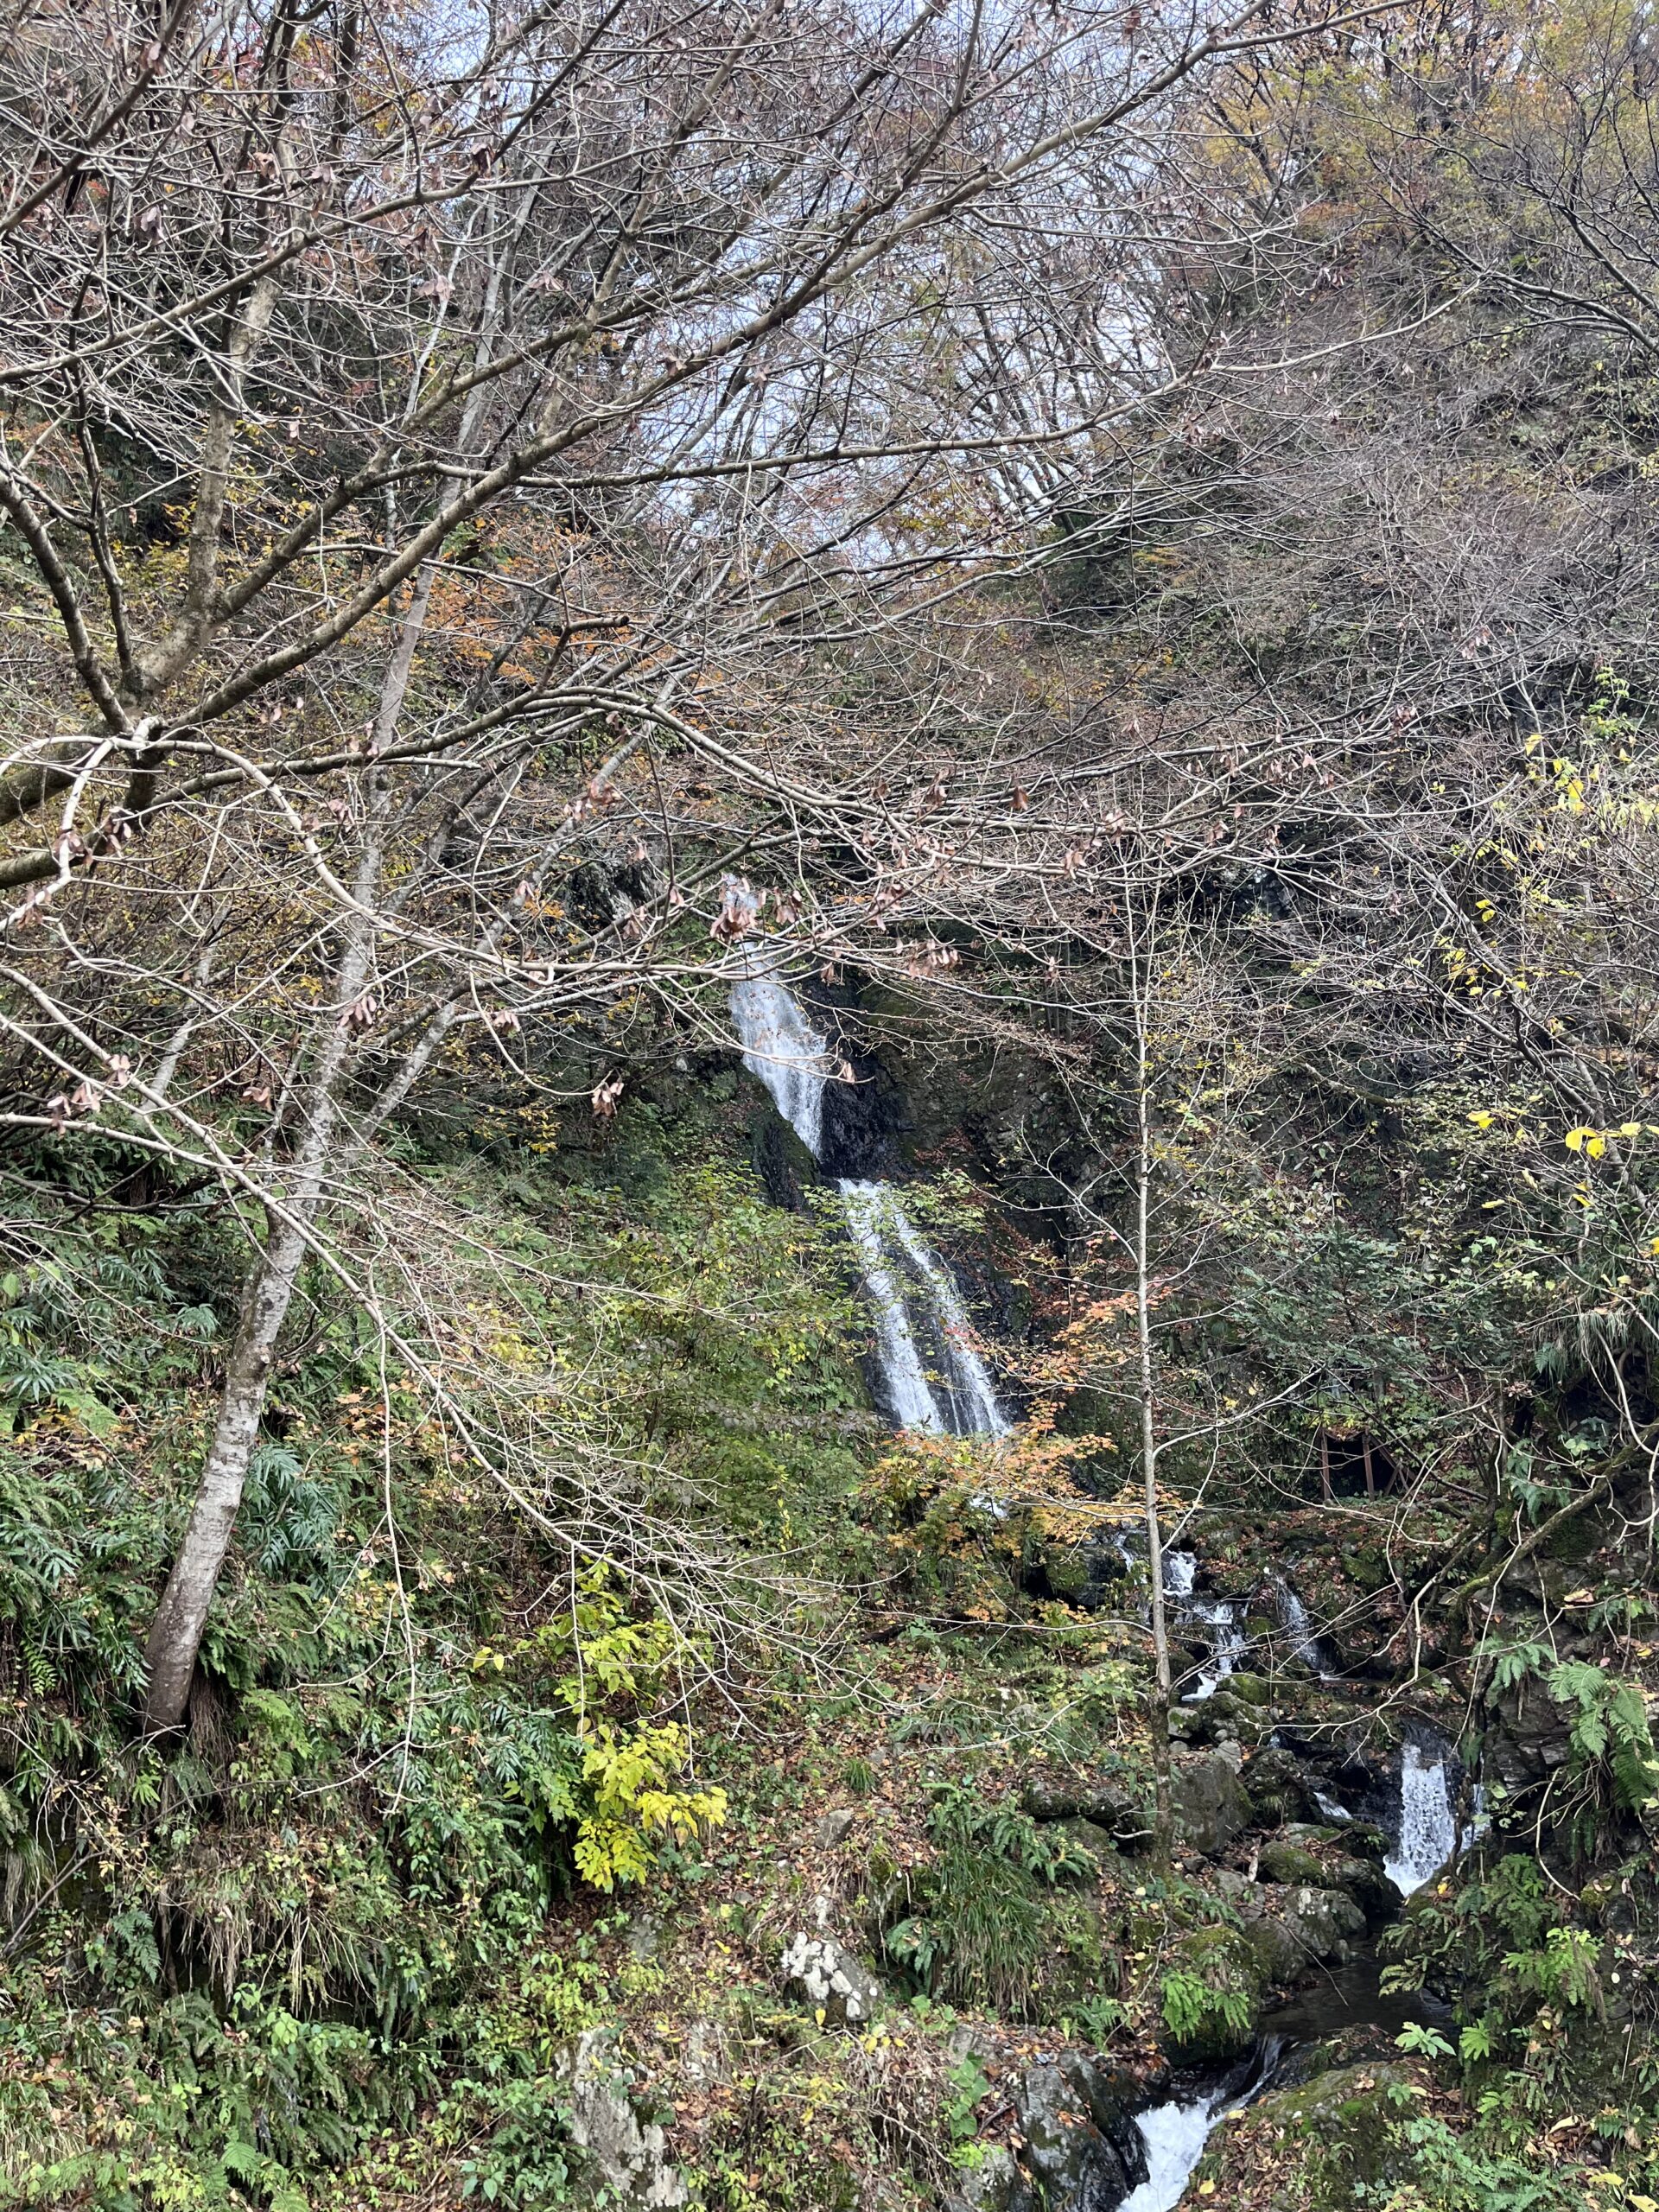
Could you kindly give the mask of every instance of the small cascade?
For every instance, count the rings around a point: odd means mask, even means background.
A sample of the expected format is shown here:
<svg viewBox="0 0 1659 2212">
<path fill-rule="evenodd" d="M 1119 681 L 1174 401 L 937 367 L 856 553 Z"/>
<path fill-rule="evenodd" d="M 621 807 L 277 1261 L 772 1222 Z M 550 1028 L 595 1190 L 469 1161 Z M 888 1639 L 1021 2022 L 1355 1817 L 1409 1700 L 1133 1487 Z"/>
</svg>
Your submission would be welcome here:
<svg viewBox="0 0 1659 2212">
<path fill-rule="evenodd" d="M 1294 1656 L 1325 1681 L 1335 1680 L 1325 1649 L 1313 1632 L 1304 1602 L 1287 1581 L 1276 1580 L 1276 1602 L 1281 1621 L 1287 1632 Z"/>
<path fill-rule="evenodd" d="M 1185 2101 L 1172 2101 L 1138 2115 L 1135 2125 L 1146 2146 L 1148 2176 L 1123 2200 L 1119 2212 L 1169 2212 L 1179 2202 L 1225 2101 L 1220 2096 L 1209 2096 Z"/>
<path fill-rule="evenodd" d="M 794 995 L 772 975 L 755 973 L 733 984 L 730 997 L 734 1021 L 744 1046 L 743 1064 L 766 1084 L 780 1112 L 816 1160 L 821 1153 L 823 1089 L 829 1074 L 828 1038 L 812 1028 Z"/>
<path fill-rule="evenodd" d="M 888 1182 L 846 1179 L 837 1183 L 862 1271 L 876 1331 L 876 1357 L 888 1411 L 898 1427 L 938 1434 L 1006 1436 L 1011 1425 L 1000 1407 L 988 1371 L 974 1344 L 972 1325 L 956 1282 L 912 1222 L 897 1188 Z M 793 995 L 772 972 L 753 971 L 732 985 L 730 1004 L 746 1065 L 766 1084 L 780 1112 L 817 1160 L 823 1156 L 823 1091 L 830 1073 L 829 1039 L 813 1027 Z"/>
<path fill-rule="evenodd" d="M 1198 1601 L 1193 1602 L 1192 1617 L 1211 1630 L 1212 1662 L 1200 1675 L 1186 1701 L 1199 1702 L 1212 1695 L 1224 1680 L 1230 1676 L 1247 1656 L 1250 1646 L 1239 1624 L 1239 1606 L 1225 1600 Z"/>
<path fill-rule="evenodd" d="M 1458 1845 L 1459 1834 L 1446 1758 L 1408 1739 L 1402 1747 L 1401 1796 L 1398 1839 L 1395 1853 L 1385 1861 L 1384 1872 L 1403 1897 L 1411 1895 L 1430 1879 L 1452 1856 Z"/>
<path fill-rule="evenodd" d="M 1200 1599 L 1193 1594 L 1198 1563 L 1193 1553 L 1171 1548 L 1163 1554 L 1164 1590 L 1179 1622 L 1198 1624 L 1206 1630 L 1211 1649 L 1211 1664 L 1200 1671 L 1194 1687 L 1185 1693 L 1182 1702 L 1198 1702 L 1208 1699 L 1248 1653 L 1248 1642 L 1239 1628 L 1240 1606 L 1229 1600 Z"/>
<path fill-rule="evenodd" d="M 1118 2212 L 1169 2212 L 1183 2200 L 1192 2176 L 1217 2125 L 1229 2114 L 1250 2104 L 1273 2084 L 1288 2044 L 1283 2035 L 1265 2036 L 1247 2061 L 1232 2067 L 1207 2089 L 1195 2095 L 1191 2090 L 1137 2115 L 1135 2123 L 1147 2151 L 1147 2177 L 1123 2199 Z"/>
</svg>

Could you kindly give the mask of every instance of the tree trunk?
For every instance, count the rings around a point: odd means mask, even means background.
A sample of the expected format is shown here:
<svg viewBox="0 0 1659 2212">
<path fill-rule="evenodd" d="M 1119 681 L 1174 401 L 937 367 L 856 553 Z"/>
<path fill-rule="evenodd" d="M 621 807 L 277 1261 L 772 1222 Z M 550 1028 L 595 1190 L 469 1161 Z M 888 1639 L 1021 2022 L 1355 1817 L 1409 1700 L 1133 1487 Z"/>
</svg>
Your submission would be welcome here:
<svg viewBox="0 0 1659 2212">
<path fill-rule="evenodd" d="M 1149 1223 L 1152 1165 L 1146 1038 L 1143 1030 L 1139 1040 L 1137 1208 L 1135 1253 L 1141 1465 L 1150 1587 L 1149 1595 L 1155 1682 L 1148 1702 L 1155 1781 L 1154 1856 L 1159 1864 L 1167 1864 L 1173 1849 L 1173 1807 L 1169 1725 L 1172 1695 L 1172 1676 L 1162 1567 L 1162 1547 L 1159 1516 L 1154 1374 L 1150 1312 Z"/>
<path fill-rule="evenodd" d="M 150 1629 L 146 1649 L 145 1730 L 151 1733 L 176 1727 L 183 1718 L 207 1612 L 229 1548 L 267 1394 L 269 1372 L 278 1334 L 286 1318 L 306 1244 L 300 1230 L 284 1225 L 267 1249 L 247 1287 L 212 1439 L 188 1524 Z"/>
<path fill-rule="evenodd" d="M 271 1362 L 335 1160 L 339 1086 L 349 1057 L 355 1008 L 372 971 L 378 931 L 372 919 L 389 803 L 389 785 L 381 778 L 372 792 L 350 911 L 342 921 L 340 956 L 309 1090 L 306 1122 L 284 1204 L 272 1210 L 271 1232 L 247 1280 L 213 1435 L 187 1529 L 147 1637 L 143 1731 L 152 1734 L 176 1728 L 183 1719 L 207 1614 L 229 1548 L 266 1400 Z"/>
</svg>

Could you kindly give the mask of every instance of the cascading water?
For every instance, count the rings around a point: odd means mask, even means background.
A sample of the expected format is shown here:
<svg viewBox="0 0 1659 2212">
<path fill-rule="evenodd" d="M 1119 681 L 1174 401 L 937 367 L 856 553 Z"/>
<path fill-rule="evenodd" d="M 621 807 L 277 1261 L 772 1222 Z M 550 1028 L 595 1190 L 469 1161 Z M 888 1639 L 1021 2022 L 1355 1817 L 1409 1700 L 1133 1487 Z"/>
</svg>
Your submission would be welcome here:
<svg viewBox="0 0 1659 2212">
<path fill-rule="evenodd" d="M 812 1028 L 795 997 L 772 976 L 759 973 L 741 979 L 731 988 L 731 1005 L 734 1023 L 744 1045 L 743 1063 L 766 1085 L 781 1113 L 816 1160 L 821 1151 L 823 1090 L 827 1076 L 828 1037 Z"/>
<path fill-rule="evenodd" d="M 1409 1896 L 1428 1881 L 1451 1857 L 1459 1840 L 1446 1760 L 1408 1739 L 1402 1747 L 1401 1801 L 1399 1837 L 1395 1853 L 1385 1860 L 1384 1872 L 1403 1896 Z"/>
<path fill-rule="evenodd" d="M 1180 2201 L 1224 2101 L 1218 2094 L 1185 2101 L 1172 2101 L 1138 2115 L 1135 2124 L 1147 2149 L 1147 2177 L 1123 2201 L 1119 2212 L 1170 2212 Z"/>
<path fill-rule="evenodd" d="M 1238 1628 L 1239 1606 L 1229 1600 L 1200 1599 L 1193 1594 L 1198 1567 L 1195 1554 L 1173 1548 L 1163 1554 L 1163 1576 L 1166 1596 L 1179 1620 L 1199 1624 L 1207 1631 L 1212 1652 L 1210 1665 L 1200 1671 L 1193 1687 L 1185 1693 L 1182 1702 L 1198 1702 L 1208 1699 L 1248 1653 L 1248 1642 Z"/>
<path fill-rule="evenodd" d="M 956 1284 L 910 1219 L 896 1186 L 886 1182 L 842 1178 L 838 1185 L 868 1294 L 876 1333 L 876 1356 L 889 1411 L 898 1427 L 928 1433 L 1004 1436 L 1010 1431 L 984 1363 L 973 1344 L 970 1322 Z M 751 972 L 731 987 L 731 1010 L 747 1065 L 766 1086 L 779 1110 L 816 1160 L 822 1158 L 823 1093 L 830 1074 L 829 1039 L 811 1024 L 793 995 L 770 972 Z"/>
<path fill-rule="evenodd" d="M 1293 1654 L 1324 1681 L 1333 1680 L 1325 1649 L 1313 1633 L 1305 1604 L 1289 1585 L 1281 1580 L 1275 1584 L 1279 1616 L 1289 1639 Z"/>
</svg>

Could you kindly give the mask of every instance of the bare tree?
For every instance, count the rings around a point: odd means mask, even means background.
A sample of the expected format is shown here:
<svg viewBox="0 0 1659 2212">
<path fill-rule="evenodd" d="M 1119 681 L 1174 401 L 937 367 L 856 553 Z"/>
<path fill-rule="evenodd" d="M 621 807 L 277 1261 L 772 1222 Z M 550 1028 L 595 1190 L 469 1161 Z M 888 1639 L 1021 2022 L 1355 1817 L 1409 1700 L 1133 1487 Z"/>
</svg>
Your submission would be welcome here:
<svg viewBox="0 0 1659 2212">
<path fill-rule="evenodd" d="M 1270 34 L 1243 15 L 1153 29 L 1136 10 L 986 16 L 923 4 L 851 19 L 831 10 L 132 10 L 111 3 L 35 18 L 7 52 L 0 499 L 20 587 L 62 635 L 58 686 L 34 684 L 0 782 L 9 918 L 14 1128 L 107 1126 L 257 1200 L 263 1211 L 199 1492 L 148 1642 L 149 1726 L 181 1719 L 295 1286 L 378 1135 L 461 1030 L 483 1033 L 508 1060 L 532 1029 L 605 1038 L 607 1013 L 646 1002 L 690 1022 L 753 905 L 721 881 L 734 863 L 780 878 L 779 914 L 805 959 L 836 958 L 877 928 L 877 960 L 919 973 L 935 958 L 938 891 L 1007 772 L 994 751 L 969 791 L 923 659 L 900 650 L 875 745 L 824 700 L 854 641 L 944 620 L 964 579 L 1022 564 L 1063 500 L 1136 473 L 1112 426 L 1159 405 L 1190 376 L 1127 310 L 1144 265 L 1144 188 L 1181 86 Z M 982 915 L 1025 864 L 1012 794 L 959 896 Z M 908 756 L 905 791 L 888 788 L 882 753 Z"/>
</svg>

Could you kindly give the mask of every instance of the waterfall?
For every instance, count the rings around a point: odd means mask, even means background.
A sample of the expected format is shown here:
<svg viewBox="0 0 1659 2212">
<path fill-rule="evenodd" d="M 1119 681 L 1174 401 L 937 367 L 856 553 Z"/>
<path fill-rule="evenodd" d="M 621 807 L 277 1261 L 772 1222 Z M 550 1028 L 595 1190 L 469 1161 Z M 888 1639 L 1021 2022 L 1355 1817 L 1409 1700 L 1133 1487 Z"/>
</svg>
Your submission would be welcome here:
<svg viewBox="0 0 1659 2212">
<path fill-rule="evenodd" d="M 823 1090 L 828 1072 L 828 1037 L 812 1028 L 795 997 L 771 975 L 759 974 L 746 977 L 731 987 L 731 1007 L 735 1026 L 744 1046 L 743 1062 L 766 1085 L 780 1112 L 816 1160 L 821 1153 Z"/>
<path fill-rule="evenodd" d="M 1278 1606 L 1281 1620 L 1289 1637 L 1293 1654 L 1325 1681 L 1333 1679 L 1323 1648 L 1313 1633 L 1305 1604 L 1287 1581 L 1281 1580 L 1276 1584 Z"/>
<path fill-rule="evenodd" d="M 1182 1702 L 1198 1702 L 1212 1696 L 1224 1679 L 1231 1675 L 1249 1648 L 1237 1625 L 1239 1606 L 1227 1600 L 1198 1599 L 1193 1594 L 1198 1567 L 1196 1554 L 1172 1548 L 1162 1554 L 1165 1593 L 1179 1621 L 1198 1623 L 1208 1630 L 1211 1647 L 1211 1664 L 1200 1671 L 1194 1687 L 1185 1693 Z"/>
<path fill-rule="evenodd" d="M 1004 1436 L 1010 1431 L 986 1367 L 974 1344 L 969 1318 L 950 1273 L 915 1228 L 894 1185 L 884 1181 L 843 1179 L 837 1184 L 865 1281 L 876 1333 L 876 1357 L 888 1409 L 897 1427 L 927 1433 Z M 783 1116 L 817 1160 L 823 1156 L 823 1096 L 830 1070 L 828 1037 L 814 1027 L 795 997 L 772 972 L 751 972 L 732 985 L 730 1004 L 746 1065 L 764 1083 Z"/>
<path fill-rule="evenodd" d="M 938 1433 L 944 1427 L 912 1326 L 906 1303 L 889 1261 L 882 1203 L 887 1185 L 844 1180 L 839 1185 L 849 1228 L 859 1252 L 877 1336 L 877 1355 L 895 1424 L 901 1428 Z"/>
<path fill-rule="evenodd" d="M 1400 1827 L 1396 1851 L 1386 1860 L 1384 1871 L 1403 1896 L 1409 1896 L 1432 1878 L 1452 1854 L 1459 1839 L 1445 1759 L 1427 1752 L 1409 1739 L 1402 1748 Z"/>
<path fill-rule="evenodd" d="M 1211 1666 L 1201 1671 L 1195 1687 L 1188 1694 L 1188 1701 L 1202 1701 L 1213 1694 L 1222 1681 L 1233 1674 L 1240 1661 L 1248 1655 L 1249 1643 L 1237 1624 L 1238 1606 L 1225 1600 L 1209 1601 L 1195 1600 L 1191 1608 L 1192 1617 L 1210 1629 L 1211 1635 Z"/>
</svg>

